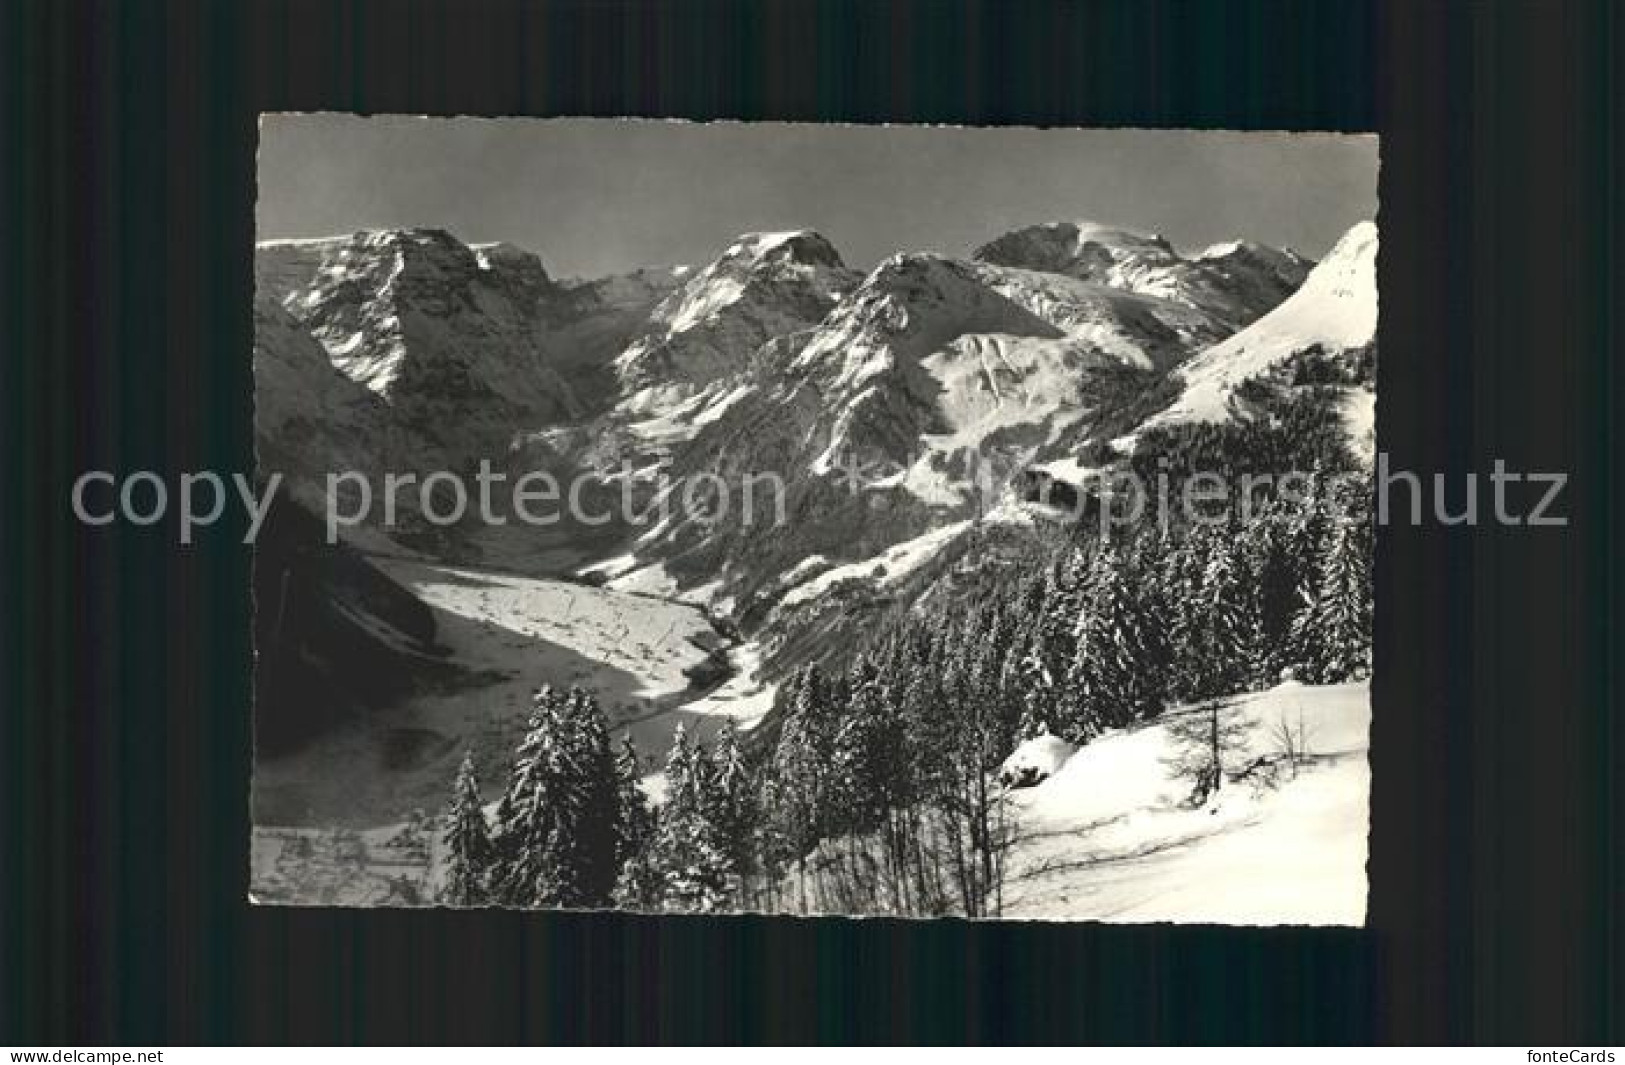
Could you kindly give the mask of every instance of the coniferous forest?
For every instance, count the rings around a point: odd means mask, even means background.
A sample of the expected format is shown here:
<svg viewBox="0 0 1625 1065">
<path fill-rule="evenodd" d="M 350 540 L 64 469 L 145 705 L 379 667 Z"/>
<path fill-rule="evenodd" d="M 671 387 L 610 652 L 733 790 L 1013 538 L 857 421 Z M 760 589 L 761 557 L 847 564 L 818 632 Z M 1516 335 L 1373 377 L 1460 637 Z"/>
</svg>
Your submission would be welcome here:
<svg viewBox="0 0 1625 1065">
<path fill-rule="evenodd" d="M 445 823 L 446 872 L 442 900 L 453 905 L 604 907 L 677 912 L 822 912 L 1000 916 L 1010 853 L 1023 834 L 1000 769 L 1023 742 L 1052 736 L 1079 748 L 1109 734 L 1164 721 L 1181 750 L 1174 761 L 1196 807 L 1226 782 L 1262 767 L 1223 765 L 1241 726 L 1223 710 L 1226 698 L 1290 679 L 1319 686 L 1366 678 L 1371 668 L 1373 530 L 1369 481 L 1346 452 L 1326 405 L 1314 391 L 1280 400 L 1262 397 L 1260 417 L 1238 424 L 1160 429 L 1136 451 L 1135 463 L 1170 478 L 1174 491 L 1200 472 L 1229 476 L 1310 470 L 1290 492 L 1271 483 L 1222 510 L 1103 531 L 1087 522 L 1056 529 L 1045 549 L 1008 562 L 968 593 L 930 597 L 889 619 L 849 653 L 803 664 L 785 677 L 768 721 L 745 738 L 726 727 L 709 743 L 696 742 L 679 726 L 664 762 L 664 795 L 652 802 L 630 741 L 613 751 L 603 713 L 589 691 L 544 689 L 535 695 L 526 736 L 497 802 L 486 810 L 465 762 Z"/>
</svg>

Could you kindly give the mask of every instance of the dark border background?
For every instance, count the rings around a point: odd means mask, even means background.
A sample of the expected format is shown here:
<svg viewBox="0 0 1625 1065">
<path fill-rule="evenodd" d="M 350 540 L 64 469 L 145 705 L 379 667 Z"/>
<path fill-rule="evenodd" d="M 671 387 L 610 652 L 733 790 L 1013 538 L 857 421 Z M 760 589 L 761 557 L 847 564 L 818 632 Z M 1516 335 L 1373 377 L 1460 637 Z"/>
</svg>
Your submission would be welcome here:
<svg viewBox="0 0 1625 1065">
<path fill-rule="evenodd" d="M 680 1041 L 1484 1041 L 1521 1044 L 1622 1043 L 1625 807 L 1619 698 L 1619 402 L 1621 14 L 1606 3 L 998 3 L 433 3 L 422 0 L 152 4 L 13 0 L 0 7 L 0 403 L 0 947 L 0 1043 Z M 256 112 L 288 109 L 1373 130 L 1382 133 L 1380 440 L 1398 466 L 1463 474 L 1503 457 L 1514 468 L 1571 471 L 1568 530 L 1387 529 L 1380 540 L 1370 928 L 1332 931 L 249 909 L 245 900 L 250 608 L 242 516 L 182 553 L 172 525 L 84 530 L 72 524 L 67 489 L 83 468 L 241 471 L 251 463 L 250 267 Z"/>
</svg>

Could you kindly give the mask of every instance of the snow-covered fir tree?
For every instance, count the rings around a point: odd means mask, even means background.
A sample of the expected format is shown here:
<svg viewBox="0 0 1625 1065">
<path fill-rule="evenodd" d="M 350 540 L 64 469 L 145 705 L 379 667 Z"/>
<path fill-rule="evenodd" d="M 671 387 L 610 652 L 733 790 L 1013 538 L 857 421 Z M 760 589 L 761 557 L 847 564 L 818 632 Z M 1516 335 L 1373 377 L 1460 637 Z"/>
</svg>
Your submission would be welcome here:
<svg viewBox="0 0 1625 1065">
<path fill-rule="evenodd" d="M 1193 642 L 1187 649 L 1194 676 L 1193 697 L 1202 698 L 1237 691 L 1243 687 L 1248 668 L 1249 642 L 1255 635 L 1254 607 L 1245 573 L 1239 563 L 1236 541 L 1232 535 L 1216 533 L 1205 538 L 1205 559 L 1195 607 Z"/>
<path fill-rule="evenodd" d="M 634 909 L 656 908 L 661 900 L 658 871 L 654 868 L 652 850 L 656 824 L 655 812 L 650 808 L 641 785 L 641 766 L 637 752 L 629 735 L 623 738 L 616 762 L 617 793 L 616 852 L 620 871 L 614 892 L 616 905 Z"/>
<path fill-rule="evenodd" d="M 767 791 L 770 826 L 780 861 L 799 860 L 822 837 L 830 814 L 827 792 L 830 784 L 830 764 L 838 712 L 836 693 L 817 664 L 802 668 L 791 680 L 787 711 L 771 761 Z"/>
<path fill-rule="evenodd" d="M 837 831 L 860 832 L 875 828 L 886 812 L 903 801 L 906 760 L 903 744 L 902 718 L 890 688 L 876 670 L 855 670 L 850 699 L 833 736 L 830 767 L 831 781 L 829 800 L 839 821 L 833 826 Z"/>
<path fill-rule="evenodd" d="M 1189 784 L 1191 789 L 1186 801 L 1189 806 L 1201 806 L 1224 787 L 1227 774 L 1236 771 L 1252 728 L 1229 701 L 1214 698 L 1201 706 L 1180 712 L 1167 722 L 1167 731 L 1173 747 L 1167 761 L 1172 776 Z"/>
<path fill-rule="evenodd" d="M 1156 577 L 1162 599 L 1167 605 L 1167 658 L 1165 664 L 1168 695 L 1177 702 L 1196 698 L 1203 685 L 1202 644 L 1206 615 L 1202 602 L 1204 559 L 1204 542 L 1196 535 L 1190 535 L 1164 552 Z"/>
<path fill-rule="evenodd" d="M 747 763 L 732 722 L 725 721 L 712 744 L 711 756 L 713 779 L 707 816 L 723 841 L 734 871 L 742 878 L 751 876 L 756 870 L 760 840 L 757 832 L 759 816 L 756 778 Z"/>
<path fill-rule="evenodd" d="M 526 736 L 521 745 L 509 785 L 499 805 L 497 835 L 498 864 L 492 882 L 507 903 L 519 906 L 589 907 L 605 905 L 618 876 L 617 855 L 618 785 L 604 722 L 595 698 L 579 688 L 564 693 L 545 687 L 536 694 Z"/>
<path fill-rule="evenodd" d="M 1296 627 L 1298 663 L 1306 680 L 1316 683 L 1333 683 L 1369 675 L 1371 654 L 1371 572 L 1369 515 L 1357 506 L 1347 516 L 1334 522 L 1320 553 L 1317 577 L 1312 591 L 1308 593 Z"/>
<path fill-rule="evenodd" d="M 453 789 L 453 797 L 447 813 L 443 840 L 446 856 L 446 872 L 441 898 L 448 905 L 462 907 L 477 906 L 487 901 L 487 881 L 492 856 L 488 824 L 480 803 L 480 796 L 471 754 L 465 751 Z"/>
<path fill-rule="evenodd" d="M 1059 715 L 1064 681 L 1073 658 L 1080 605 L 1086 593 L 1084 584 L 1088 563 L 1081 550 L 1075 548 L 1064 553 L 1049 570 L 1039 615 L 1035 619 L 1020 667 L 1021 682 L 1024 688 L 1023 733 L 1030 734 L 1053 730 Z"/>
<path fill-rule="evenodd" d="M 1089 593 L 1080 608 L 1074 657 L 1067 676 L 1057 734 L 1073 742 L 1084 742 L 1105 730 L 1155 716 L 1162 708 L 1163 692 L 1158 660 L 1141 596 L 1132 586 L 1124 556 L 1108 548 L 1097 555 L 1089 583 Z"/>
<path fill-rule="evenodd" d="M 1252 658 L 1248 666 L 1248 686 L 1254 688 L 1268 687 L 1277 680 L 1282 669 L 1292 664 L 1292 621 L 1299 607 L 1304 560 L 1294 554 L 1288 534 L 1292 510 L 1278 502 L 1270 505 L 1241 531 L 1240 547 L 1247 587 L 1254 599 L 1254 622 L 1256 629 L 1249 639 Z"/>
<path fill-rule="evenodd" d="M 735 867 L 725 838 L 711 815 L 717 805 L 715 766 L 704 746 L 689 741 L 684 726 L 678 725 L 666 765 L 668 796 L 660 811 L 651 860 L 661 879 L 661 908 L 679 912 L 720 912 L 728 909 L 737 889 Z"/>
</svg>

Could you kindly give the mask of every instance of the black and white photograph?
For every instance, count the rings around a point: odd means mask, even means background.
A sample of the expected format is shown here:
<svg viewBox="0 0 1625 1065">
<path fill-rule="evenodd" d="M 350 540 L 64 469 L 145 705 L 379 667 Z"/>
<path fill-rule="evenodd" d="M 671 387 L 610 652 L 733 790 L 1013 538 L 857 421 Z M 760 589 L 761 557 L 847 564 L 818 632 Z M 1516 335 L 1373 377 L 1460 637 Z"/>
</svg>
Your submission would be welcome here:
<svg viewBox="0 0 1625 1065">
<path fill-rule="evenodd" d="M 1133 922 L 1360 925 L 1365 917 L 1371 654 L 1378 142 L 1372 136 L 274 115 L 261 120 L 254 360 L 258 514 L 252 898 L 257 904 L 554 908 Z"/>
<path fill-rule="evenodd" d="M 1620 728 L 1621 169 L 1620 12 L 1594 0 L 1428 4 L 1326 0 L 704 0 L 236 0 L 232 3 L 12 4 L 0 28 L 0 406 L 0 980 L 0 1062 L 171 1065 L 334 1046 L 359 1061 L 584 1054 L 615 1046 L 734 1047 L 1088 1047 L 1147 1065 L 1205 1046 L 1297 1060 L 1315 1046 L 1489 1046 L 1526 1065 L 1613 1065 L 1625 1030 L 1625 729 Z"/>
</svg>

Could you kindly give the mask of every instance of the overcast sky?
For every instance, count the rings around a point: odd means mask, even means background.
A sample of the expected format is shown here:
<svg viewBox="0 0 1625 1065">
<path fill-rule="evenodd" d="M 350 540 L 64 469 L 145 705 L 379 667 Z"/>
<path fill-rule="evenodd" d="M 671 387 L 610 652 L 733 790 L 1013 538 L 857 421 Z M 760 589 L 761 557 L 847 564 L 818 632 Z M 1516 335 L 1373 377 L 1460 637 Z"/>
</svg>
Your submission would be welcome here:
<svg viewBox="0 0 1625 1065">
<path fill-rule="evenodd" d="M 368 118 L 340 115 L 275 115 L 262 119 L 257 214 L 260 239 L 325 235 L 383 226 L 441 226 L 469 243 L 505 240 L 537 252 L 555 276 L 596 276 L 642 265 L 705 263 L 743 231 L 814 228 L 830 239 L 850 266 L 867 268 L 893 252 L 928 250 L 960 255 L 1014 227 L 1042 221 L 1085 219 L 1165 234 L 1178 248 L 1193 249 L 1233 237 L 1246 237 L 1320 257 L 1354 221 L 1375 217 L 1378 154 L 1375 136 L 1094 130 L 979 129 L 595 120 Z"/>
</svg>

